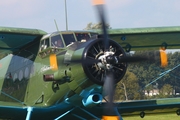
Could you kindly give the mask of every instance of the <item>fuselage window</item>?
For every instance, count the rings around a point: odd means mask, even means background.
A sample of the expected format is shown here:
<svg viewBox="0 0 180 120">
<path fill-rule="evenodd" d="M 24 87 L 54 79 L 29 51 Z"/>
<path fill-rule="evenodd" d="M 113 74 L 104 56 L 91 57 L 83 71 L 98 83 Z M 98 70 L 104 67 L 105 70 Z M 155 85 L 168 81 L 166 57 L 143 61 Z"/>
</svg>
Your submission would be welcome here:
<svg viewBox="0 0 180 120">
<path fill-rule="evenodd" d="M 85 40 L 87 40 L 91 37 L 87 34 L 89 33 L 76 33 L 77 40 L 80 41 Z"/>
<path fill-rule="evenodd" d="M 54 47 L 64 47 L 62 40 L 60 35 L 55 35 L 57 36 L 52 36 L 51 39 L 51 46 Z"/>
<path fill-rule="evenodd" d="M 75 39 L 73 34 L 65 34 L 61 35 L 63 36 L 66 46 L 72 43 L 73 42 L 75 42 Z"/>
</svg>

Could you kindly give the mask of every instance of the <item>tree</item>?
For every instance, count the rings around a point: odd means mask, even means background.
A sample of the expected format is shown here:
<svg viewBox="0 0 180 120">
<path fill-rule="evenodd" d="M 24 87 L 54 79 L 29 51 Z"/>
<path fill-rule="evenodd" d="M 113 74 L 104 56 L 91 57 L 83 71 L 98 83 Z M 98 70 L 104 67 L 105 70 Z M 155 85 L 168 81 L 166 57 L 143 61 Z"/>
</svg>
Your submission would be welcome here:
<svg viewBox="0 0 180 120">
<path fill-rule="evenodd" d="M 93 23 L 91 22 L 87 24 L 86 28 L 84 28 L 84 30 L 88 30 L 101 29 L 102 27 L 102 23 Z M 106 24 L 106 28 L 108 29 L 112 29 L 111 28 L 109 24 Z"/>
<path fill-rule="evenodd" d="M 115 100 L 137 100 L 142 98 L 141 94 L 142 92 L 140 90 L 137 77 L 136 76 L 136 75 L 131 72 L 127 71 L 125 75 L 121 81 L 117 84 L 115 94 Z"/>
<path fill-rule="evenodd" d="M 135 55 L 148 56 L 146 57 L 152 58 L 153 61 L 139 62 L 132 64 L 132 63 L 128 65 L 128 70 L 136 75 L 139 84 L 141 88 L 142 89 L 147 91 L 147 92 L 155 90 L 159 90 L 161 95 L 157 95 L 156 97 L 171 97 L 171 95 L 169 95 L 174 89 L 175 91 L 175 93 L 180 93 L 180 77 L 179 73 L 180 69 L 180 61 L 179 63 L 180 58 L 180 54 L 179 52 L 173 53 L 169 53 L 168 56 L 168 66 L 164 68 L 161 67 L 159 58 L 159 53 L 147 52 L 142 51 L 144 52 L 139 51 L 141 52 L 135 52 Z M 156 96 L 150 96 L 147 98 L 153 98 Z M 153 60 L 156 56 L 157 59 Z M 168 71 L 171 70 L 170 72 Z"/>
<path fill-rule="evenodd" d="M 170 97 L 170 95 L 171 95 L 173 91 L 173 87 L 169 84 L 165 84 L 160 90 L 160 94 L 165 97 Z"/>
</svg>

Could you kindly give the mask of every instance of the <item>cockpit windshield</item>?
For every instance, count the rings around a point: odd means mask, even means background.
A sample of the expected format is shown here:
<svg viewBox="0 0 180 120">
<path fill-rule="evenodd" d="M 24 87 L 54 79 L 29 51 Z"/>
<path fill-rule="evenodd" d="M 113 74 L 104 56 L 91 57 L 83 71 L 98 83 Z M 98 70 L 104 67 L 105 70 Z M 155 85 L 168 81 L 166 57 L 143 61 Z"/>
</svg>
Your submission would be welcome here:
<svg viewBox="0 0 180 120">
<path fill-rule="evenodd" d="M 75 39 L 73 34 L 62 34 L 62 35 L 64 39 L 64 43 L 65 41 L 66 46 L 76 41 L 75 40 Z"/>
<path fill-rule="evenodd" d="M 41 40 L 40 47 L 40 51 L 43 51 L 50 48 L 64 48 L 66 46 L 70 45 L 72 43 L 77 42 L 75 41 L 83 42 L 93 38 L 94 35 L 97 35 L 97 33 L 89 32 L 83 32 L 85 31 L 81 32 L 68 31 L 64 31 L 60 32 L 58 31 L 50 34 L 44 35 L 42 39 Z"/>
<path fill-rule="evenodd" d="M 77 33 L 75 34 L 78 41 L 87 40 L 90 38 L 89 34 L 87 33 Z"/>
<path fill-rule="evenodd" d="M 58 33 L 58 35 L 54 36 L 51 37 L 51 46 L 54 47 L 58 47 L 56 48 L 63 47 L 64 47 L 64 45 L 62 41 L 61 37 Z"/>
</svg>

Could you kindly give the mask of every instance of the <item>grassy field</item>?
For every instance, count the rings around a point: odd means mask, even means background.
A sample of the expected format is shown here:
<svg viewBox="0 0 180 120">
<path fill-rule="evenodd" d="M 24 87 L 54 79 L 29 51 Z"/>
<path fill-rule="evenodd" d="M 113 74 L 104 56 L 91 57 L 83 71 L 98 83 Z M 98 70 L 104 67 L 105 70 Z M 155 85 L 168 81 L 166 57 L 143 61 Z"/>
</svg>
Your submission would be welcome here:
<svg viewBox="0 0 180 120">
<path fill-rule="evenodd" d="M 178 116 L 174 113 L 175 114 L 168 114 L 154 115 L 149 115 L 144 117 L 143 119 L 138 116 L 137 116 L 133 117 L 135 116 L 131 117 L 123 117 L 123 120 L 180 120 L 180 116 Z"/>
</svg>

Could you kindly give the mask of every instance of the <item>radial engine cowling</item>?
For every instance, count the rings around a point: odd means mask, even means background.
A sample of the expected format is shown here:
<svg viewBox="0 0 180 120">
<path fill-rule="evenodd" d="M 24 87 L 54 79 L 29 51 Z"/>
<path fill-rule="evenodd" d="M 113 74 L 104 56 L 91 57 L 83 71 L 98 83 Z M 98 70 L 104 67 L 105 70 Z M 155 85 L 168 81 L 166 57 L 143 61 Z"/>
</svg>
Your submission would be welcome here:
<svg viewBox="0 0 180 120">
<path fill-rule="evenodd" d="M 95 83 L 99 85 L 103 85 L 104 81 L 104 79 L 106 76 L 106 71 L 110 69 L 113 74 L 114 78 L 114 82 L 117 83 L 122 79 L 126 72 L 127 67 L 127 63 L 125 62 L 119 62 L 121 58 L 126 56 L 126 55 L 123 49 L 119 44 L 112 40 L 109 40 L 109 47 L 106 51 L 104 48 L 103 39 L 100 38 L 100 39 L 95 40 L 88 45 L 89 46 L 85 48 L 83 56 L 83 60 L 87 61 L 83 63 L 83 68 L 86 74 L 89 78 L 91 80 Z M 94 59 L 99 62 L 91 63 L 91 62 L 87 64 L 88 59 L 89 60 L 94 60 Z M 118 61 L 117 59 L 118 57 Z"/>
</svg>

